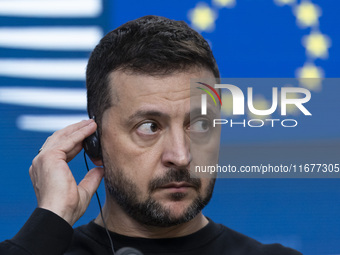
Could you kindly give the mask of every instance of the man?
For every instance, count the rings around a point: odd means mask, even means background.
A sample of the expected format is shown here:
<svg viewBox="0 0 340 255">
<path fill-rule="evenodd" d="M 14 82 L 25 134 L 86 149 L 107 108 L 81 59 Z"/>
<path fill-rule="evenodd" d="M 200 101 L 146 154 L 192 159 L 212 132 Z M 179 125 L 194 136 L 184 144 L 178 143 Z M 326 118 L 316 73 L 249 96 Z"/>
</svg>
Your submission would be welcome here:
<svg viewBox="0 0 340 255">
<path fill-rule="evenodd" d="M 144 254 L 300 254 L 295 251 L 277 244 L 265 245 L 214 222 L 202 215 L 202 210 L 211 199 L 215 179 L 199 177 L 190 178 L 190 166 L 217 163 L 220 131 L 213 128 L 191 108 L 190 79 L 219 78 L 219 72 L 208 43 L 199 34 L 188 27 L 185 23 L 154 16 L 147 16 L 127 23 L 106 35 L 95 48 L 88 62 L 87 73 L 88 113 L 92 119 L 75 124 L 56 132 L 48 138 L 30 167 L 30 174 L 38 202 L 38 207 L 24 226 L 13 239 L 3 242 L 0 247 L 0 254 L 112 254 L 112 247 L 116 250 L 128 246 L 136 248 Z M 89 172 L 78 187 L 67 164 L 81 151 L 83 140 L 95 132 L 100 142 L 95 142 L 99 152 L 91 158 L 96 167 Z M 107 200 L 103 209 L 103 217 L 99 216 L 89 224 L 73 230 L 71 226 L 83 215 L 103 176 L 105 180 Z"/>
</svg>

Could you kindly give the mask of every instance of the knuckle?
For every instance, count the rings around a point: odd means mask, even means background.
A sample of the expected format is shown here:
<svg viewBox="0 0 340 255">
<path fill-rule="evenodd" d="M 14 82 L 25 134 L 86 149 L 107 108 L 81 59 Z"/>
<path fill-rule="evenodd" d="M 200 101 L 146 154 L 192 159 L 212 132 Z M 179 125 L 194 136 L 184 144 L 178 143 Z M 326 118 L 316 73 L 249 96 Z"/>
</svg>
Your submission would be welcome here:
<svg viewBox="0 0 340 255">
<path fill-rule="evenodd" d="M 69 141 L 73 144 L 79 143 L 78 142 L 78 141 L 77 137 L 71 136 L 70 138 L 69 136 Z"/>
<path fill-rule="evenodd" d="M 49 137 L 49 138 L 53 136 L 57 136 L 60 135 L 61 131 L 62 130 L 58 130 L 56 131 L 52 134 L 53 135 Z"/>
<path fill-rule="evenodd" d="M 29 171 L 33 172 L 31 171 L 33 171 L 33 166 L 34 168 L 37 164 L 38 158 L 37 160 L 38 156 L 36 156 L 32 161 L 32 163 Z"/>
<path fill-rule="evenodd" d="M 45 161 L 49 159 L 46 158 L 48 158 L 48 154 L 50 154 L 46 151 L 42 152 L 41 152 L 38 157 L 35 158 L 37 158 L 37 162 L 35 163 L 41 164 Z"/>
<path fill-rule="evenodd" d="M 48 159 L 48 154 L 49 154 L 47 150 L 48 149 L 45 149 L 41 151 L 32 161 L 31 167 L 34 169 L 43 164 L 44 161 L 48 160 L 47 157 Z"/>
</svg>

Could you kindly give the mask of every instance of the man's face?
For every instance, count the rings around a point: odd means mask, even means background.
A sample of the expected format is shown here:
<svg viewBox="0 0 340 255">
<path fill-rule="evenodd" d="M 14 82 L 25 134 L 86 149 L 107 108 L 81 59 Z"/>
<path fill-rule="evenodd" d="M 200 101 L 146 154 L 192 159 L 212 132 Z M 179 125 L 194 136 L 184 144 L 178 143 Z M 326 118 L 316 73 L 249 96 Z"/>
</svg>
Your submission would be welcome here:
<svg viewBox="0 0 340 255">
<path fill-rule="evenodd" d="M 218 158 L 219 140 L 220 132 L 209 127 L 202 119 L 196 118 L 190 122 L 190 78 L 213 78 L 213 74 L 206 70 L 193 69 L 190 71 L 180 72 L 165 76 L 159 77 L 127 73 L 120 71 L 113 72 L 110 77 L 110 84 L 114 87 L 113 91 L 118 95 L 113 107 L 106 110 L 103 115 L 102 122 L 102 134 L 101 138 L 106 187 L 110 197 L 115 200 L 128 215 L 142 224 L 157 226 L 170 226 L 186 222 L 195 217 L 211 199 L 215 179 L 207 178 L 190 178 L 190 166 L 199 165 L 216 164 Z M 201 136 L 209 137 L 199 149 L 191 150 L 193 136 L 197 142 Z"/>
</svg>

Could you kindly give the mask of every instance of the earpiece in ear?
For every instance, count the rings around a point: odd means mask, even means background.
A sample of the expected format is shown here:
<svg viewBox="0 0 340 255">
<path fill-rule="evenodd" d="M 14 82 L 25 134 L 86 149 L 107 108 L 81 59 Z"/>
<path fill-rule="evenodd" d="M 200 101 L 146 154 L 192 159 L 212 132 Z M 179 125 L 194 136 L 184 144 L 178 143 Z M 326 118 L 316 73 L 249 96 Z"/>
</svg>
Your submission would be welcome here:
<svg viewBox="0 0 340 255">
<path fill-rule="evenodd" d="M 85 139 L 84 138 L 83 145 L 84 149 L 88 156 L 92 159 L 96 159 L 98 160 L 102 158 L 102 155 L 100 141 L 98 132 L 97 129 L 94 133 Z M 93 116 L 90 118 L 95 120 L 95 116 Z"/>
</svg>

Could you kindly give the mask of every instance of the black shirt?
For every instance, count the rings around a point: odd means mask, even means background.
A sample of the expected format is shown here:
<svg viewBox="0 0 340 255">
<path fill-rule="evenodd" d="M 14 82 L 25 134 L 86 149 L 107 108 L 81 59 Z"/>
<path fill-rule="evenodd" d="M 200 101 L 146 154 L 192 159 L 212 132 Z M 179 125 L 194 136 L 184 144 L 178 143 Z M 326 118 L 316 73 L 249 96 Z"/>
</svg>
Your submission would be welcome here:
<svg viewBox="0 0 340 255">
<path fill-rule="evenodd" d="M 112 255 L 112 252 L 108 236 L 104 228 L 92 222 L 77 228 L 73 230 L 68 223 L 61 218 L 50 211 L 38 208 L 33 213 L 30 218 L 15 237 L 0 244 L 0 254 L 19 255 L 47 255 L 60 255 L 64 254 L 71 255 L 87 255 L 91 254 L 106 255 Z M 300 255 L 301 253 L 289 248 L 284 247 L 279 244 L 264 245 L 255 240 L 228 228 L 209 219 L 209 223 L 202 229 L 192 234 L 183 237 L 154 239 L 129 237 L 110 232 L 116 250 L 125 247 L 132 247 L 138 249 L 145 255 L 154 255 L 158 254 L 167 255 L 225 255 L 288 255 Z"/>
</svg>

